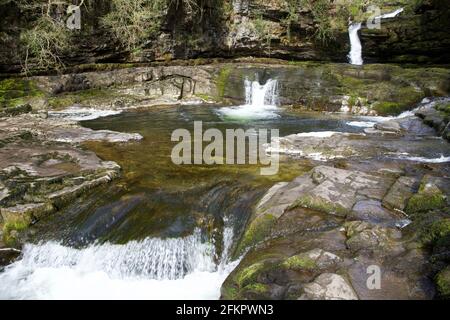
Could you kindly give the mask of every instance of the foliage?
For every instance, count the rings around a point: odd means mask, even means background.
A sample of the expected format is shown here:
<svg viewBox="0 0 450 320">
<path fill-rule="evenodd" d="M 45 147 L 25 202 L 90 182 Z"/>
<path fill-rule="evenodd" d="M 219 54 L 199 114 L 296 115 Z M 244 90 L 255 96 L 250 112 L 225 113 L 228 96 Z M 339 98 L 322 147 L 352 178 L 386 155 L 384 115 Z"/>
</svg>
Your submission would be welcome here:
<svg viewBox="0 0 450 320">
<path fill-rule="evenodd" d="M 273 31 L 269 22 L 265 20 L 264 20 L 262 15 L 258 15 L 257 19 L 255 19 L 253 23 L 255 28 L 256 33 L 258 34 L 259 38 L 266 42 L 266 43 L 269 48 L 269 55 L 270 57 L 271 44 L 273 37 Z"/>
<path fill-rule="evenodd" d="M 169 0 L 111 0 L 113 10 L 101 19 L 103 25 L 109 28 L 117 39 L 128 49 L 133 49 L 139 46 L 146 38 L 154 36 L 159 29 L 163 18 L 169 4 Z"/>
<path fill-rule="evenodd" d="M 70 30 L 65 26 L 65 19 L 66 13 L 64 8 L 71 3 L 61 0 L 11 0 L 26 16 L 30 17 L 30 23 L 28 29 L 23 31 L 20 36 L 20 40 L 25 49 L 23 60 L 23 72 L 28 73 L 30 63 L 32 63 L 36 69 L 46 70 L 51 69 L 55 69 L 59 70 L 65 67 L 61 57 L 69 48 L 71 40 Z M 85 1 L 83 0 L 80 5 Z"/>
</svg>

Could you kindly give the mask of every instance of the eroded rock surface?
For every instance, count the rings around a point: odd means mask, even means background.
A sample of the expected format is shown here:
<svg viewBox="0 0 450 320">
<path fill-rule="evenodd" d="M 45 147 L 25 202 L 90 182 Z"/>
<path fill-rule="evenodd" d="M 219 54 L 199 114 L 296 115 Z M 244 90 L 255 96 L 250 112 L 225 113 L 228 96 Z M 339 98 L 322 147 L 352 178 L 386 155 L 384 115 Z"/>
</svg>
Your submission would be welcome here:
<svg viewBox="0 0 450 320">
<path fill-rule="evenodd" d="M 235 256 L 244 255 L 239 265 L 227 279 L 222 288 L 222 299 L 429 299 L 436 297 L 448 297 L 448 259 L 450 251 L 450 180 L 445 158 L 433 159 L 422 156 L 404 157 L 407 152 L 441 149 L 444 155 L 450 153 L 446 140 L 439 139 L 417 118 L 406 116 L 376 127 L 374 132 L 358 135 L 339 133 L 300 134 L 280 138 L 281 146 L 290 157 L 310 158 L 310 152 L 328 152 L 327 164 L 314 167 L 311 171 L 289 182 L 278 183 L 265 193 L 256 208 L 240 241 Z M 375 282 L 371 276 L 377 273 L 380 277 Z"/>
<path fill-rule="evenodd" d="M 81 149 L 78 145 L 82 142 L 95 140 L 113 142 L 125 142 L 139 140 L 143 138 L 138 134 L 121 133 L 104 130 L 96 131 L 81 127 L 77 122 L 65 119 L 42 117 L 38 114 L 29 113 L 1 119 L 0 126 L 0 222 L 2 228 L 2 238 L 7 245 L 14 246 L 20 246 L 20 232 L 44 217 L 60 209 L 74 199 L 100 185 L 108 183 L 120 175 L 120 168 L 118 164 L 100 159 L 92 152 Z"/>
</svg>

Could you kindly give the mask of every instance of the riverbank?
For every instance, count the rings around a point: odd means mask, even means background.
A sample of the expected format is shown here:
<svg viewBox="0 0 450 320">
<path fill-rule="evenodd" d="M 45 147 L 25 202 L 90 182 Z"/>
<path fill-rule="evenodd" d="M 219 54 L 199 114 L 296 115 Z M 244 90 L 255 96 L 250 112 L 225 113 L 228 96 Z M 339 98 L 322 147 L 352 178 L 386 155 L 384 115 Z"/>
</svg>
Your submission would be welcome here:
<svg viewBox="0 0 450 320">
<path fill-rule="evenodd" d="M 445 68 L 410 68 L 391 65 L 370 65 L 358 67 L 339 64 L 299 63 L 254 64 L 244 63 L 197 66 L 146 67 L 2 81 L 6 102 L 0 125 L 0 140 L 2 237 L 7 245 L 20 247 L 35 232 L 43 232 L 51 242 L 60 229 L 70 230 L 79 249 L 54 245 L 30 246 L 16 265 L 32 275 L 35 268 L 66 268 L 66 263 L 54 263 L 53 254 L 60 252 L 70 253 L 76 266 L 85 267 L 81 258 L 111 248 L 112 255 L 121 253 L 125 244 L 146 241 L 158 244 L 163 252 L 177 252 L 171 237 L 192 243 L 190 236 L 198 227 L 205 232 L 194 242 L 194 247 L 209 241 L 215 244 L 214 249 L 204 247 L 194 262 L 185 257 L 190 251 L 181 251 L 181 268 L 189 271 L 177 273 L 178 281 L 191 272 L 208 272 L 218 286 L 229 273 L 217 273 L 221 264 L 245 255 L 222 287 L 222 298 L 309 299 L 376 299 L 380 297 L 423 299 L 446 296 L 448 238 L 449 144 L 438 136 L 448 137 L 448 100 L 436 98 L 449 94 L 449 71 Z M 245 79 L 265 82 L 269 79 L 278 79 L 277 102 L 282 106 L 260 125 L 280 127 L 289 134 L 279 139 L 283 163 L 280 174 L 270 180 L 254 177 L 257 168 L 176 168 L 168 161 L 170 130 L 188 125 L 195 119 L 206 119 L 213 127 L 250 126 L 257 120 L 226 119 L 222 106 L 242 105 L 246 97 Z M 371 291 L 365 285 L 367 266 L 379 266 L 383 272 L 383 289 Z M 89 198 L 90 193 L 122 174 L 127 178 L 114 192 Z M 91 120 L 110 115 L 112 121 L 98 124 L 93 129 L 78 123 L 83 120 Z M 111 282 L 119 269 L 99 264 L 98 268 Z M 31 258 L 42 249 L 52 258 L 36 266 Z M 224 229 L 228 217 L 234 219 L 231 241 Z M 124 117 L 117 130 L 108 129 L 120 115 Z M 162 258 L 141 248 L 139 252 L 157 260 Z M 98 239 L 120 244 L 91 245 Z M 6 251 L 8 264 L 18 252 Z M 397 116 L 400 112 L 417 106 L 422 108 Z M 127 269 L 127 277 L 143 270 Z M 314 110 L 322 113 L 311 113 L 311 119 L 301 112 Z M 141 156 L 150 150 L 154 158 Z M 164 266 L 157 270 L 172 270 L 170 265 Z M 206 260 L 206 268 L 195 269 Z M 119 162 L 127 169 L 121 172 Z"/>
<path fill-rule="evenodd" d="M 449 226 L 450 200 L 449 157 L 415 157 L 410 153 L 427 146 L 431 155 L 441 147 L 442 154 L 448 154 L 449 144 L 435 137 L 436 132 L 411 113 L 379 123 L 373 123 L 374 130 L 369 124 L 364 134 L 321 133 L 291 135 L 280 139 L 280 151 L 292 157 L 301 158 L 314 151 L 328 162 L 293 180 L 276 184 L 265 194 L 257 205 L 242 237 L 238 242 L 236 256 L 244 255 L 240 264 L 227 279 L 222 288 L 222 299 L 327 299 L 337 300 L 372 299 L 417 299 L 448 298 L 448 256 L 450 231 Z M 436 104 L 428 101 L 414 113 L 423 118 L 425 114 L 437 116 Z M 424 121 L 431 125 L 446 116 L 442 114 L 433 121 Z M 380 280 L 374 280 L 377 272 Z M 267 149 L 274 149 L 269 143 Z"/>
</svg>

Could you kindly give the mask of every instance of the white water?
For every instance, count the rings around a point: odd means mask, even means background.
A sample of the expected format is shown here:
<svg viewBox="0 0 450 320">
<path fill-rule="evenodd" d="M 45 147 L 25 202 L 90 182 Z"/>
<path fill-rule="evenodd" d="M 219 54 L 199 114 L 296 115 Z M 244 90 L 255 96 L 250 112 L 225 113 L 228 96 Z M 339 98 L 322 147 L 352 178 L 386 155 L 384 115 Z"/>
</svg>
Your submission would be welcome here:
<svg viewBox="0 0 450 320">
<path fill-rule="evenodd" d="M 8 267 L 0 276 L 0 299 L 193 299 L 219 299 L 221 284 L 237 264 L 228 262 L 228 250 L 231 245 L 233 236 L 231 228 L 225 228 L 224 233 L 224 252 L 219 267 L 214 262 L 215 250 L 212 244 L 202 242 L 199 230 L 187 238 L 169 239 L 148 238 L 142 241 L 133 241 L 123 245 L 104 244 L 100 245 L 92 245 L 83 249 L 75 249 L 53 242 L 37 245 L 26 244 L 23 250 L 23 258 Z"/>
<path fill-rule="evenodd" d="M 369 128 L 374 127 L 375 123 L 376 122 L 362 121 L 350 121 L 346 123 L 347 125 L 356 127 L 365 128 Z"/>
<path fill-rule="evenodd" d="M 382 15 L 375 18 L 376 19 L 382 19 L 393 18 L 395 17 L 404 11 L 404 8 L 400 8 L 392 12 L 385 14 Z"/>
<path fill-rule="evenodd" d="M 123 111 L 117 110 L 103 110 L 92 108 L 81 107 L 77 107 L 73 106 L 65 109 L 61 111 L 50 111 L 49 114 L 50 117 L 55 117 L 62 118 L 74 121 L 82 121 L 91 120 L 103 117 L 120 114 Z"/>
<path fill-rule="evenodd" d="M 358 33 L 362 26 L 362 23 L 352 23 L 349 27 L 349 35 L 351 48 L 350 52 L 348 56 L 350 64 L 355 65 L 363 65 L 362 51 L 362 47 L 360 39 Z M 404 11 L 402 7 L 392 12 L 388 13 L 375 17 L 375 19 L 386 19 L 395 17 Z"/>
<path fill-rule="evenodd" d="M 349 35 L 351 48 L 350 52 L 348 56 L 349 60 L 352 65 L 363 65 L 362 52 L 362 47 L 358 32 L 361 28 L 362 24 L 360 23 L 354 23 L 349 26 Z"/>
<path fill-rule="evenodd" d="M 403 154 L 399 156 L 396 158 L 403 160 L 411 161 L 415 162 L 428 163 L 445 163 L 450 162 L 450 156 L 446 156 L 442 155 L 440 157 L 436 158 L 428 158 L 424 157 L 410 156 L 406 154 Z"/>
<path fill-rule="evenodd" d="M 245 86 L 245 93 L 246 101 L 244 105 L 233 107 L 225 107 L 220 109 L 219 113 L 227 118 L 238 119 L 255 119 L 273 118 L 279 116 L 274 112 L 277 110 L 278 98 L 278 81 L 270 79 L 262 86 L 258 81 L 251 81 L 246 79 L 244 84 Z"/>
</svg>

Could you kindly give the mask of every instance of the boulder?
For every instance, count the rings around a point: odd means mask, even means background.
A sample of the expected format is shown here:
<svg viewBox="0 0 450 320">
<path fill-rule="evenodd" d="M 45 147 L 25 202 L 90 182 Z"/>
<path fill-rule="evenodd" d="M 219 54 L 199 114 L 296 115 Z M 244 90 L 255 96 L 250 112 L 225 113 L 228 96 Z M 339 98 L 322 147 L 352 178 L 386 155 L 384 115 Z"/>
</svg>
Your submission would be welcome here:
<svg viewBox="0 0 450 320">
<path fill-rule="evenodd" d="M 324 273 L 316 278 L 312 283 L 309 283 L 304 286 L 304 294 L 299 298 L 302 300 L 358 300 L 358 296 L 356 294 L 354 290 L 348 282 L 341 276 L 337 274 L 328 273 Z"/>
</svg>

